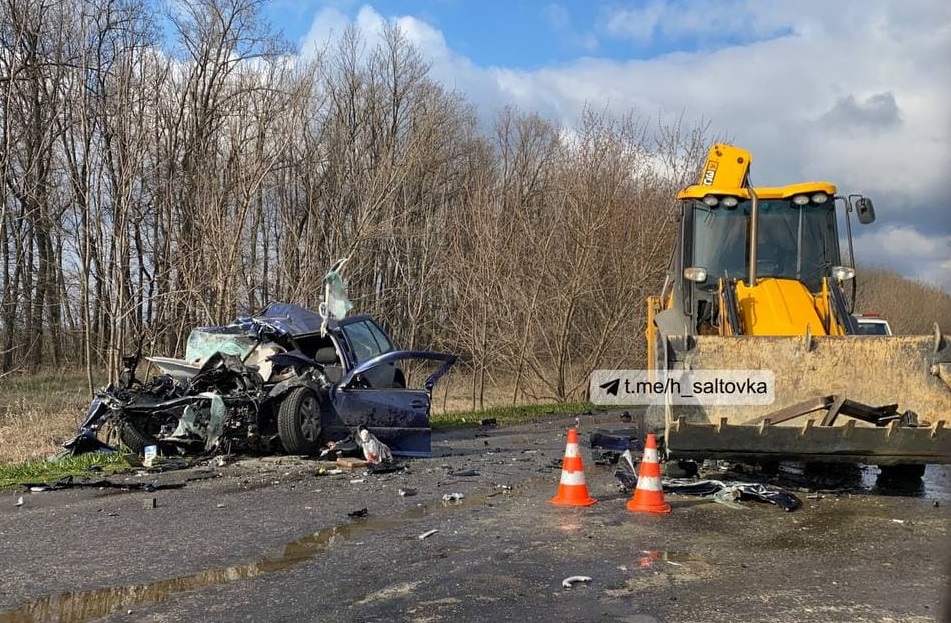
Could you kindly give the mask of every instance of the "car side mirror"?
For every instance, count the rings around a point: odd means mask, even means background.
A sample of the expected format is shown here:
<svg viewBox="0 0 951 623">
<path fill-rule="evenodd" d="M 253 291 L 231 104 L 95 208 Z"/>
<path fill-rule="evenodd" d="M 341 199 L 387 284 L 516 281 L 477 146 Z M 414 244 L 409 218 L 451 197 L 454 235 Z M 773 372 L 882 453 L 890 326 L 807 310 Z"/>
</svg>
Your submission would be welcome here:
<svg viewBox="0 0 951 623">
<path fill-rule="evenodd" d="M 863 224 L 868 224 L 873 222 L 875 218 L 874 208 L 871 199 L 861 197 L 855 202 L 855 207 L 859 221 Z"/>
</svg>

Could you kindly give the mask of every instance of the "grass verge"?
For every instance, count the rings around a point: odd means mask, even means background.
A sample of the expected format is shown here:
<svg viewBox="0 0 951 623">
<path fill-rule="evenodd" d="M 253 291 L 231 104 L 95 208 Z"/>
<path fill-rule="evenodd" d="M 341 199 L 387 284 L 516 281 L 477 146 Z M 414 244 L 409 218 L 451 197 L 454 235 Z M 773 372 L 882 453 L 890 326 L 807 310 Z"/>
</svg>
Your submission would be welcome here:
<svg viewBox="0 0 951 623">
<path fill-rule="evenodd" d="M 107 475 L 126 471 L 131 467 L 119 453 L 104 454 L 100 453 L 88 453 L 79 456 L 69 457 L 54 461 L 35 459 L 20 463 L 0 464 L 0 488 L 6 488 L 33 483 L 42 483 L 51 484 L 67 476 L 72 476 L 78 479 L 97 479 Z"/>
<path fill-rule="evenodd" d="M 536 421 L 554 415 L 568 415 L 579 414 L 592 409 L 592 405 L 588 403 L 557 403 L 555 404 L 539 404 L 495 407 L 477 411 L 463 411 L 440 414 L 434 414 L 431 418 L 432 427 L 437 430 L 455 428 L 478 425 L 482 420 L 493 419 L 499 424 L 512 424 Z"/>
</svg>

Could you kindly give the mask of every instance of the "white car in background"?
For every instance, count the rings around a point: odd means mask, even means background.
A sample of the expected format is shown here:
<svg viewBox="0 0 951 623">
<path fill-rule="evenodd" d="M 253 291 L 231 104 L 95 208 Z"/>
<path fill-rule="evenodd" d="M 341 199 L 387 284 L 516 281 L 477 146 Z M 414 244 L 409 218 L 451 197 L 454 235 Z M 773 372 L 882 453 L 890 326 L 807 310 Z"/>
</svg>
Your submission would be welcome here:
<svg viewBox="0 0 951 623">
<path fill-rule="evenodd" d="M 888 321 L 876 314 L 865 313 L 865 314 L 854 314 L 858 327 L 858 335 L 884 335 L 889 336 L 893 335 L 891 328 Z"/>
</svg>

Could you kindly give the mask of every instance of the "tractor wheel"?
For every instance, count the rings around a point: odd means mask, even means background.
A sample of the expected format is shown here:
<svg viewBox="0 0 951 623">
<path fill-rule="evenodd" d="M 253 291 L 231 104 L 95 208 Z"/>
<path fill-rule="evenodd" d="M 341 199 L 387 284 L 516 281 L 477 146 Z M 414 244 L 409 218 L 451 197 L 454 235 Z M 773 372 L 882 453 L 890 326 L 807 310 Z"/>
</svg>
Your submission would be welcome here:
<svg viewBox="0 0 951 623">
<path fill-rule="evenodd" d="M 922 464 L 897 464 L 895 465 L 883 465 L 879 466 L 880 471 L 879 478 L 888 482 L 914 481 L 919 480 L 924 476 L 926 465 Z"/>
</svg>

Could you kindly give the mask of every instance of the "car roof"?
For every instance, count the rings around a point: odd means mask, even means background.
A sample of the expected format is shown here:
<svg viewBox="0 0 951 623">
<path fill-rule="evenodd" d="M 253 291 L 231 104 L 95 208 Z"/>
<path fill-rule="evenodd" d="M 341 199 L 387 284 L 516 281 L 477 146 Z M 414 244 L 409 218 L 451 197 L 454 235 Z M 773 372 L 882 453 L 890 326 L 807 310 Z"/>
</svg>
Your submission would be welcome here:
<svg viewBox="0 0 951 623">
<path fill-rule="evenodd" d="M 270 302 L 262 312 L 253 316 L 254 320 L 265 323 L 293 337 L 298 337 L 320 333 L 325 321 L 328 331 L 336 331 L 339 327 L 361 321 L 368 320 L 375 322 L 369 315 L 359 314 L 342 319 L 326 318 L 318 313 L 295 304 L 279 302 Z"/>
<path fill-rule="evenodd" d="M 321 327 L 324 323 L 324 317 L 318 313 L 295 304 L 279 302 L 270 302 L 262 312 L 253 316 L 254 320 L 265 323 L 291 336 L 301 336 L 320 332 Z M 337 324 L 333 319 L 328 319 L 328 324 Z"/>
</svg>

